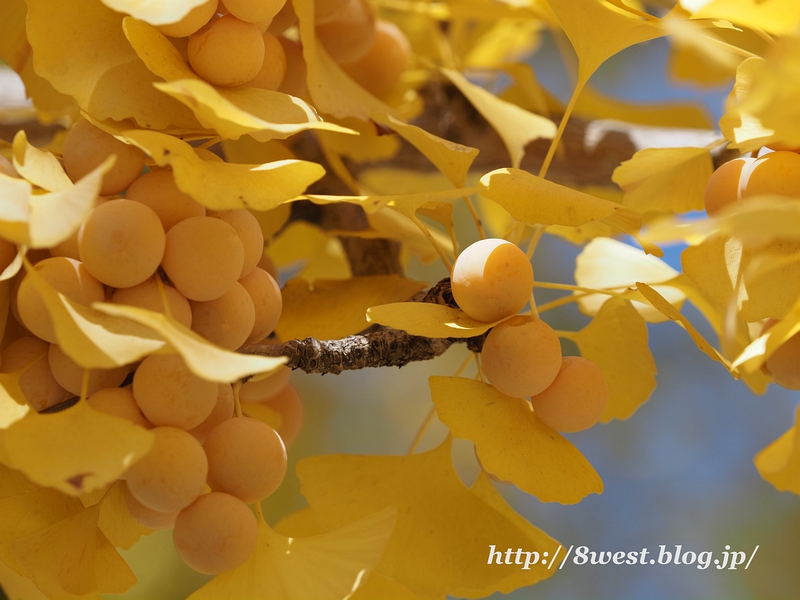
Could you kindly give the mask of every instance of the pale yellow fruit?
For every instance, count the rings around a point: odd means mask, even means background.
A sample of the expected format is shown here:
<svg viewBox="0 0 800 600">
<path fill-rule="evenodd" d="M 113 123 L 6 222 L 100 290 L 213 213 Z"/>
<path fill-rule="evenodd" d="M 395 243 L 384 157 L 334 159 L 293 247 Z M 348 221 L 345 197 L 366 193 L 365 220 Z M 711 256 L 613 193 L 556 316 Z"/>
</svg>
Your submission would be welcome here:
<svg viewBox="0 0 800 600">
<path fill-rule="evenodd" d="M 264 43 L 261 33 L 256 25 L 238 19 L 231 15 L 225 15 L 190 36 L 187 51 L 191 67 L 200 77 L 215 85 L 226 87 L 242 85 L 253 79 L 261 68 L 264 58 Z"/>
</svg>

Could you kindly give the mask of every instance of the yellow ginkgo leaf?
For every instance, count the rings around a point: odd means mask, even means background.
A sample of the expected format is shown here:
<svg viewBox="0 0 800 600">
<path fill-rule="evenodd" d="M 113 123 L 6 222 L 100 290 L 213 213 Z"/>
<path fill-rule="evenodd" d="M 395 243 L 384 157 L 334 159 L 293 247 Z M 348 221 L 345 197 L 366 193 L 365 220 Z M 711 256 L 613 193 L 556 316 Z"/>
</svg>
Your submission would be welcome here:
<svg viewBox="0 0 800 600">
<path fill-rule="evenodd" d="M 719 122 L 720 128 L 726 139 L 731 142 L 731 147 L 744 152 L 756 151 L 764 145 L 777 139 L 774 130 L 763 125 L 760 119 L 744 107 L 748 97 L 751 93 L 758 75 L 766 68 L 766 61 L 760 57 L 750 57 L 745 60 L 737 67 L 735 84 L 726 102 L 725 111 Z"/>
<path fill-rule="evenodd" d="M 0 560 L 22 576 L 30 577 L 30 573 L 21 565 L 12 549 L 15 540 L 34 533 L 82 512 L 84 508 L 78 498 L 65 495 L 52 488 L 43 487 L 32 491 L 0 500 L 0 512 L 6 517 L 0 521 Z"/>
<path fill-rule="evenodd" d="M 125 13 L 153 25 L 161 25 L 175 23 L 181 20 L 193 9 L 208 1 L 206 0 L 103 0 L 104 4 L 116 12 Z"/>
<path fill-rule="evenodd" d="M 369 327 L 370 323 L 365 315 L 370 306 L 408 299 L 425 287 L 425 283 L 393 275 L 378 275 L 366 277 L 356 277 L 345 280 L 316 280 L 312 285 L 302 279 L 294 279 L 288 282 L 282 291 L 284 308 L 275 331 L 284 340 L 312 337 L 319 339 L 337 339 L 355 334 Z M 331 310 L 336 314 L 336 319 L 330 319 Z"/>
<path fill-rule="evenodd" d="M 10 468 L 4 465 L 0 464 L 0 499 L 2 499 L 23 494 L 38 488 L 39 486 L 28 479 L 19 471 Z"/>
<path fill-rule="evenodd" d="M 467 174 L 472 163 L 478 154 L 479 150 L 449 141 L 429 133 L 417 126 L 406 124 L 385 113 L 374 113 L 370 118 L 377 123 L 392 130 L 422 153 L 427 158 L 457 187 L 461 188 L 465 187 Z"/>
<path fill-rule="evenodd" d="M 751 342 L 733 362 L 733 367 L 751 373 L 759 370 L 769 357 L 788 340 L 800 331 L 800 300 L 798 300 L 789 312 L 777 323 Z"/>
<path fill-rule="evenodd" d="M 744 256 L 744 285 L 747 291 L 747 297 L 741 302 L 742 316 L 748 322 L 758 321 L 765 318 L 780 318 L 788 312 L 800 295 L 800 241 L 776 240 L 758 249 L 745 247 Z"/>
<path fill-rule="evenodd" d="M 0 584 L 7 598 L 12 599 L 37 600 L 51 600 L 42 594 L 42 593 L 31 580 L 20 575 L 7 566 L 4 562 L 0 561 Z"/>
<path fill-rule="evenodd" d="M 800 445 L 798 437 L 798 424 L 800 420 L 800 411 L 795 415 L 795 423 L 792 427 L 755 457 L 755 465 L 761 476 L 779 491 L 789 491 L 800 496 Z"/>
<path fill-rule="evenodd" d="M 20 371 L 15 373 L 0 373 L 0 430 L 5 429 L 25 416 L 31 409 L 20 387 L 19 380 Z M 0 450 L 0 456 L 2 456 L 2 450 Z"/>
<path fill-rule="evenodd" d="M 600 221 L 619 231 L 627 233 L 637 233 L 642 224 L 641 215 L 635 210 L 567 187 L 538 177 L 519 169 L 504 168 L 493 171 L 483 176 L 480 181 L 480 191 L 481 195 L 500 204 L 516 219 L 529 224 L 558 225 L 577 227 L 591 222 Z"/>
<path fill-rule="evenodd" d="M 315 31 L 314 8 L 314 0 L 287 0 L 291 2 L 298 19 L 298 27 L 303 49 L 303 55 L 307 70 L 307 88 L 316 109 L 337 118 L 356 117 L 366 121 L 375 112 L 395 113 L 391 108 L 367 92 L 342 71 L 318 43 Z"/>
<path fill-rule="evenodd" d="M 602 481 L 592 466 L 572 444 L 540 420 L 526 400 L 506 396 L 488 384 L 470 379 L 447 377 L 430 377 L 431 394 L 440 419 L 455 436 L 473 441 L 478 455 L 484 468 L 503 480 L 511 481 L 522 490 L 535 496 L 544 502 L 577 503 L 590 493 L 602 493 Z"/>
<path fill-rule="evenodd" d="M 47 151 L 39 149 L 29 144 L 24 130 L 20 130 L 14 137 L 13 144 L 13 164 L 20 176 L 45 190 L 53 192 L 66 191 L 73 187 L 73 183 L 65 172 L 63 167 L 54 154 Z"/>
<path fill-rule="evenodd" d="M 481 335 L 501 321 L 483 322 L 468 316 L 462 310 L 441 305 L 417 302 L 403 302 L 370 307 L 367 313 L 367 320 L 372 323 L 376 323 L 405 331 L 411 335 L 424 336 L 434 338 L 467 338 Z"/>
<path fill-rule="evenodd" d="M 82 595 L 96 592 L 123 593 L 137 582 L 129 567 L 98 529 L 99 506 L 84 509 L 79 513 L 14 541 L 12 545 L 14 552 L 20 563 L 30 574 L 37 587 L 50 597 L 64 593 Z"/>
<path fill-rule="evenodd" d="M 780 36 L 794 33 L 797 25 L 800 21 L 800 6 L 792 0 L 712 0 L 702 5 L 698 10 L 693 11 L 692 18 L 697 19 L 722 19 L 754 29 L 759 29 Z"/>
<path fill-rule="evenodd" d="M 17 244 L 30 244 L 29 230 L 30 210 L 29 202 L 33 191 L 32 185 L 25 180 L 12 177 L 0 173 L 0 195 L 3 199 L 0 209 L 0 235 L 7 240 Z"/>
<path fill-rule="evenodd" d="M 150 450 L 154 439 L 152 433 L 128 421 L 94 411 L 82 400 L 74 406 L 54 414 L 42 415 L 32 412 L 3 431 L 0 437 L 4 451 L 4 463 L 22 472 L 32 481 L 41 485 L 53 487 L 67 494 L 76 496 L 102 487 L 120 477 L 122 473 Z"/>
<path fill-rule="evenodd" d="M 386 508 L 355 522 L 332 531 L 311 537 L 296 538 L 284 537 L 274 531 L 260 518 L 258 546 L 252 557 L 241 567 L 220 575 L 190 596 L 188 600 L 240 600 L 246 598 L 261 598 L 273 600 L 341 600 L 357 589 L 365 575 L 374 568 L 381 556 L 395 524 L 396 509 Z"/>
<path fill-rule="evenodd" d="M 322 166 L 312 162 L 296 160 L 286 160 L 258 165 L 248 165 L 202 160 L 189 144 L 175 137 L 159 133 L 140 130 L 124 131 L 124 136 L 148 153 L 161 166 L 170 165 L 173 169 L 176 185 L 198 202 L 213 210 L 225 210 L 243 208 L 251 208 L 257 210 L 268 210 L 303 193 L 308 186 L 322 177 L 325 172 Z"/>
<path fill-rule="evenodd" d="M 624 191 L 624 205 L 632 207 L 642 213 L 680 213 L 703 209 L 705 187 L 714 169 L 710 153 L 706 148 L 648 148 L 637 152 L 630 160 L 624 162 L 614 170 L 612 178 Z"/>
<path fill-rule="evenodd" d="M 519 588 L 533 585 L 555 574 L 555 569 L 546 567 L 551 562 L 547 557 L 555 557 L 558 550 L 559 543 L 513 510 L 492 484 L 488 475 L 482 471 L 471 489 L 472 493 L 517 525 L 528 536 L 528 541 L 523 549 L 527 552 L 537 552 L 540 559 L 538 563 L 530 563 L 528 570 L 521 568 L 507 577 L 496 587 L 501 593 L 507 594 Z M 494 589 L 460 591 L 455 595 L 470 598 L 483 598 L 492 593 Z"/>
<path fill-rule="evenodd" d="M 376 130 L 375 124 L 353 117 L 338 120 L 339 124 L 351 130 L 358 132 L 359 136 L 347 135 L 327 130 L 315 130 L 315 134 L 327 151 L 346 157 L 359 164 L 383 161 L 393 158 L 401 148 L 401 141 L 399 137 L 394 135 L 386 135 L 381 131 Z"/>
<path fill-rule="evenodd" d="M 637 281 L 653 284 L 665 283 L 677 276 L 678 272 L 663 261 L 631 246 L 610 238 L 596 238 L 586 245 L 576 260 L 575 281 L 578 286 L 589 289 L 624 291 L 635 286 Z M 585 294 L 585 292 L 574 292 L 579 296 L 578 303 L 582 313 L 595 315 L 610 296 L 604 294 Z M 633 305 L 648 322 L 661 322 L 666 319 L 661 313 L 645 303 L 635 301 Z M 669 286 L 657 286 L 658 291 L 672 303 L 679 307 L 685 299 L 684 292 Z"/>
<path fill-rule="evenodd" d="M 301 489 L 319 523 L 329 529 L 338 528 L 390 506 L 398 508 L 397 523 L 383 557 L 375 570 L 381 575 L 397 582 L 422 596 L 439 596 L 466 589 L 495 589 L 505 578 L 519 570 L 520 566 L 487 564 L 488 548 L 493 544 L 498 548 L 524 548 L 528 541 L 526 533 L 502 514 L 472 493 L 464 486 L 454 468 L 451 458 L 451 444 L 449 438 L 440 447 L 425 453 L 403 456 L 374 456 L 340 455 L 317 456 L 304 459 L 296 465 Z"/>
<path fill-rule="evenodd" d="M 407 588 L 372 571 L 365 579 L 354 593 L 347 599 L 355 600 L 445 600 L 444 596 L 436 598 L 419 596 Z M 289 515 L 276 524 L 274 531 L 281 535 L 296 538 L 304 538 L 324 534 L 328 531 L 321 526 L 315 518 L 310 508 L 304 508 Z"/>
<path fill-rule="evenodd" d="M 673 305 L 663 296 L 653 288 L 641 282 L 637 282 L 636 286 L 639 292 L 652 306 L 663 314 L 669 319 L 677 323 L 685 329 L 698 348 L 711 358 L 725 366 L 728 370 L 733 372 L 730 361 L 720 354 L 696 329 L 687 318 L 682 315 L 677 307 Z"/>
<path fill-rule="evenodd" d="M 285 267 L 300 268 L 298 275 L 311 282 L 319 278 L 330 279 L 348 279 L 352 275 L 349 263 L 339 240 L 330 236 L 319 226 L 303 221 L 293 221 L 268 245 L 266 253 L 278 267 Z"/>
<path fill-rule="evenodd" d="M 557 128 L 554 122 L 546 117 L 532 113 L 506 101 L 502 100 L 487 90 L 469 81 L 458 71 L 442 68 L 442 73 L 459 89 L 475 108 L 492 126 L 502 138 L 511 159 L 512 166 L 518 168 L 525 153 L 525 145 L 537 139 L 553 139 Z"/>
<path fill-rule="evenodd" d="M 241 402 L 241 406 L 243 413 L 252 418 L 258 419 L 276 430 L 280 427 L 282 420 L 280 413 L 263 403 L 255 403 Z"/>
<path fill-rule="evenodd" d="M 387 208 L 366 216 L 374 233 L 369 234 L 375 237 L 397 240 L 412 253 L 416 255 L 423 264 L 429 264 L 438 258 L 438 254 L 430 241 L 414 222 L 398 211 Z M 452 240 L 438 230 L 430 230 L 430 234 L 434 239 L 439 247 L 449 256 L 454 255 L 454 248 Z M 353 235 L 363 235 L 358 232 Z"/>
<path fill-rule="evenodd" d="M 212 344 L 174 319 L 163 314 L 136 307 L 115 304 L 97 303 L 93 306 L 99 311 L 110 316 L 128 320 L 145 327 L 161 336 L 171 347 L 173 351 L 181 355 L 187 367 L 197 376 L 207 380 L 222 383 L 229 383 L 251 374 L 273 371 L 286 362 L 285 358 L 275 358 L 241 354 L 222 349 Z"/>
<path fill-rule="evenodd" d="M 457 200 L 475 193 L 478 188 L 459 188 L 461 189 L 417 192 L 417 193 L 380 196 L 363 195 L 359 196 L 306 195 L 302 197 L 318 204 L 326 204 L 344 202 L 356 204 L 362 207 L 366 213 L 372 214 L 387 206 L 396 210 L 409 217 L 415 214 L 420 207 L 428 203 L 450 201 Z"/>
<path fill-rule="evenodd" d="M 111 119 L 121 121 L 131 118 L 140 126 L 160 130 L 198 130 L 202 129 L 190 110 L 157 90 L 151 85 L 160 79 L 150 72 L 136 54 L 122 32 L 123 14 L 114 11 L 100 2 L 91 2 L 80 5 L 52 0 L 32 0 L 28 5 L 27 35 L 32 48 L 36 72 L 47 79 L 60 92 L 73 96 L 82 110 L 99 120 Z"/>
<path fill-rule="evenodd" d="M 150 534 L 154 531 L 142 525 L 134 519 L 127 507 L 124 495 L 124 483 L 120 481 L 111 484 L 111 489 L 100 488 L 91 494 L 82 495 L 81 500 L 86 507 L 100 503 L 100 512 L 98 524 L 100 530 L 112 546 L 124 549 L 129 549 L 144 535 Z"/>
<path fill-rule="evenodd" d="M 586 82 L 599 66 L 609 58 L 628 47 L 666 35 L 656 19 L 646 20 L 620 11 L 599 0 L 548 0 L 548 4 L 557 17 L 578 56 L 579 64 L 579 85 Z"/>
<path fill-rule="evenodd" d="M 626 420 L 645 402 L 656 387 L 656 365 L 648 346 L 648 334 L 645 320 L 627 299 L 609 298 L 602 306 L 590 324 L 578 332 L 560 335 L 576 342 L 582 356 L 592 361 L 602 370 L 609 387 L 609 400 L 601 419 L 602 423 L 615 419 Z"/>
<path fill-rule="evenodd" d="M 51 318 L 60 347 L 73 361 L 86 368 L 112 368 L 133 363 L 165 346 L 165 341 L 151 330 L 136 323 L 104 314 L 94 309 L 73 302 L 55 290 L 33 269 L 29 269 L 28 276 L 43 302 Z"/>
</svg>

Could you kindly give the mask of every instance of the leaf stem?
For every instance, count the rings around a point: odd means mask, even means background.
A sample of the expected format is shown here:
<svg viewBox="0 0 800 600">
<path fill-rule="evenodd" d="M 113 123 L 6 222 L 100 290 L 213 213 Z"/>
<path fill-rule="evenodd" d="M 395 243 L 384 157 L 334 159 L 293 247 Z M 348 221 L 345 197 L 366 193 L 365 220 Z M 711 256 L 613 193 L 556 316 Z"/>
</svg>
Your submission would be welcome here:
<svg viewBox="0 0 800 600">
<path fill-rule="evenodd" d="M 539 173 L 539 178 L 545 178 L 559 143 L 578 98 L 586 82 L 579 78 L 574 91 L 560 122 L 555 135 L 551 143 Z"/>
<path fill-rule="evenodd" d="M 472 201 L 468 196 L 464 196 L 463 198 L 472 217 L 475 222 L 477 228 L 481 239 L 486 239 L 486 233 L 481 219 Z"/>
<path fill-rule="evenodd" d="M 448 272 L 452 272 L 452 264 L 447 257 L 444 251 L 435 239 L 423 222 L 415 215 L 410 218 L 418 227 L 431 243 L 448 270 Z"/>
<path fill-rule="evenodd" d="M 236 417 L 243 417 L 242 411 L 240 397 L 239 393 L 242 385 L 242 381 L 237 381 L 233 384 L 234 400 L 234 413 Z"/>
</svg>

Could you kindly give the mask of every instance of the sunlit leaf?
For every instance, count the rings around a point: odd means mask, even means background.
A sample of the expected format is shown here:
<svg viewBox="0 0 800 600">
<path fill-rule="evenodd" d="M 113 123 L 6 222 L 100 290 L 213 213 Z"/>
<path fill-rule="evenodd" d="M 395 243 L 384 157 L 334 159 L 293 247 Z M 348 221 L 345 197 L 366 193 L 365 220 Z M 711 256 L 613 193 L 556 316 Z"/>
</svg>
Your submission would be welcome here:
<svg viewBox="0 0 800 600">
<path fill-rule="evenodd" d="M 476 109 L 492 126 L 502 138 L 511 159 L 512 167 L 519 167 L 525 152 L 525 145 L 537 139 L 550 139 L 555 135 L 556 125 L 548 118 L 532 113 L 499 98 L 485 89 L 468 81 L 460 72 L 450 69 L 441 69 L 442 73 L 463 93 Z"/>
<path fill-rule="evenodd" d="M 337 120 L 340 124 L 360 134 L 358 136 L 346 135 L 337 132 L 318 129 L 314 133 L 326 150 L 361 164 L 388 160 L 394 157 L 400 149 L 401 142 L 398 136 L 390 135 L 385 135 L 377 131 L 375 125 L 370 122 L 366 122 L 354 117 Z"/>
<path fill-rule="evenodd" d="M 163 130 L 197 130 L 202 129 L 189 109 L 157 90 L 151 85 L 160 79 L 150 72 L 136 54 L 122 33 L 123 14 L 115 12 L 96 0 L 80 0 L 66 3 L 55 0 L 31 0 L 28 4 L 27 34 L 33 51 L 35 70 L 61 92 L 74 97 L 82 110 L 99 120 L 111 119 L 120 121 L 131 118 L 141 127 Z"/>
<path fill-rule="evenodd" d="M 757 455 L 755 459 L 755 464 L 761 476 L 779 491 L 789 491 L 800 496 L 800 445 L 797 433 L 800 420 L 800 414 L 796 413 L 794 426 Z"/>
<path fill-rule="evenodd" d="M 175 23 L 179 21 L 193 9 L 205 3 L 205 0 L 103 0 L 104 4 L 115 11 L 128 14 L 154 25 L 161 25 Z"/>
<path fill-rule="evenodd" d="M 733 362 L 733 367 L 752 373 L 760 369 L 771 355 L 789 339 L 800 331 L 800 300 L 795 303 L 789 313 L 781 320 L 750 343 Z"/>
<path fill-rule="evenodd" d="M 590 360 L 602 370 L 609 387 L 609 400 L 601 419 L 602 423 L 615 419 L 626 420 L 645 402 L 656 387 L 656 365 L 648 346 L 648 333 L 645 321 L 628 300 L 610 297 L 601 307 L 590 324 L 576 333 L 564 336 L 576 343 L 582 356 Z"/>
<path fill-rule="evenodd" d="M 743 61 L 737 68 L 735 85 L 726 102 L 725 112 L 721 118 L 719 125 L 726 139 L 732 142 L 731 147 L 738 149 L 742 152 L 755 151 L 764 145 L 776 140 L 775 131 L 763 125 L 760 119 L 750 111 L 743 108 L 755 84 L 758 74 L 765 69 L 766 61 L 760 57 L 752 57 Z"/>
<path fill-rule="evenodd" d="M 202 160 L 189 144 L 172 136 L 139 130 L 124 131 L 125 137 L 147 152 L 159 165 L 172 167 L 177 186 L 198 202 L 213 210 L 225 210 L 243 208 L 259 210 L 268 210 L 303 193 L 308 186 L 324 175 L 324 169 L 316 163 L 296 160 L 287 160 L 257 165 L 246 165 Z"/>
<path fill-rule="evenodd" d="M 291 279 L 282 291 L 284 308 L 276 330 L 279 337 L 286 340 L 310 337 L 318 339 L 337 339 L 358 333 L 370 326 L 365 314 L 371 306 L 408 299 L 428 284 L 392 275 L 378 275 L 367 277 L 356 277 L 345 280 L 316 280 L 312 285 L 302 279 Z M 335 320 L 329 317 L 335 313 Z"/>
<path fill-rule="evenodd" d="M 722 19 L 751 28 L 760 29 L 772 34 L 781 35 L 794 33 L 797 25 L 800 21 L 800 6 L 792 0 L 712 0 L 697 10 L 693 12 L 692 18 Z"/>
<path fill-rule="evenodd" d="M 475 443 L 477 453 L 485 469 L 503 480 L 511 481 L 522 490 L 535 496 L 544 502 L 577 503 L 590 493 L 602 493 L 603 485 L 599 476 L 582 454 L 568 441 L 538 418 L 526 400 L 506 396 L 488 384 L 470 379 L 447 377 L 430 377 L 431 394 L 440 419 L 456 437 L 469 439 Z"/>
<path fill-rule="evenodd" d="M 241 567 L 220 575 L 190 596 L 189 600 L 240 600 L 246 598 L 261 598 L 275 600 L 341 600 L 357 588 L 365 574 L 372 570 L 380 558 L 395 523 L 396 511 L 387 507 L 355 522 L 316 536 L 299 538 L 285 537 L 273 531 L 264 521 L 260 519 L 258 547 L 252 557 Z"/>
<path fill-rule="evenodd" d="M 431 134 L 416 126 L 406 124 L 384 113 L 377 113 L 370 116 L 372 120 L 384 126 L 389 128 L 411 144 L 427 158 L 457 187 L 463 188 L 466 184 L 467 174 L 472 163 L 479 153 L 477 149 L 454 143 Z"/>
<path fill-rule="evenodd" d="M 637 281 L 653 284 L 664 283 L 679 275 L 677 271 L 661 260 L 653 256 L 646 255 L 640 250 L 611 238 L 597 238 L 586 245 L 576 260 L 575 281 L 582 288 L 624 291 L 635 286 Z M 578 303 L 581 310 L 590 315 L 596 314 L 609 297 L 605 294 L 592 294 L 584 295 L 584 292 L 574 292 L 579 296 Z M 646 304 L 635 301 L 633 305 L 648 322 L 660 322 L 665 320 L 662 314 Z M 658 291 L 679 308 L 686 296 L 679 290 L 666 286 L 657 286 Z"/>
<path fill-rule="evenodd" d="M 66 174 L 62 165 L 52 153 L 41 150 L 29 144 L 24 130 L 20 130 L 14 137 L 13 146 L 13 164 L 20 176 L 32 183 L 48 191 L 55 192 L 65 191 L 73 187 L 72 182 Z"/>
<path fill-rule="evenodd" d="M 519 570 L 519 566 L 487 564 L 488 548 L 492 543 L 498 548 L 524 548 L 529 542 L 527 534 L 506 517 L 473 494 L 463 485 L 451 462 L 450 445 L 449 440 L 432 451 L 408 456 L 369 456 L 341 455 L 319 456 L 304 459 L 296 465 L 302 492 L 308 500 L 316 518 L 326 528 L 338 528 L 389 506 L 398 507 L 397 523 L 384 555 L 375 571 L 423 596 L 436 596 L 464 590 L 498 589 L 504 579 Z"/>
<path fill-rule="evenodd" d="M 481 195 L 500 204 L 516 219 L 530 224 L 561 225 L 575 227 L 596 221 L 600 221 L 620 231 L 631 233 L 636 233 L 641 225 L 641 215 L 633 209 L 616 204 L 541 178 L 521 170 L 504 168 L 493 171 L 481 177 Z"/>
<path fill-rule="evenodd" d="M 624 190 L 624 205 L 632 207 L 642 213 L 679 213 L 703 209 L 705 186 L 714 169 L 709 150 L 702 148 L 649 148 L 637 152 L 633 157 L 616 168 L 611 179 Z"/>
<path fill-rule="evenodd" d="M 356 232 L 352 235 L 360 235 L 366 237 L 388 238 L 398 241 L 409 251 L 417 256 L 422 264 L 429 264 L 438 259 L 438 254 L 433 246 L 417 225 L 406 216 L 394 210 L 386 208 L 367 216 L 373 232 Z M 429 232 L 448 256 L 454 255 L 453 242 L 440 231 L 434 229 Z"/>
<path fill-rule="evenodd" d="M 155 332 L 163 338 L 175 352 L 181 355 L 188 369 L 200 378 L 221 383 L 229 383 L 251 374 L 273 371 L 286 362 L 286 358 L 275 358 L 241 354 L 222 349 L 212 344 L 174 319 L 163 314 L 131 306 L 99 303 L 94 305 L 98 311 L 111 316 L 128 319 Z"/>
<path fill-rule="evenodd" d="M 484 322 L 474 319 L 459 309 L 436 304 L 417 302 L 403 302 L 370 307 L 366 314 L 369 322 L 388 326 L 394 329 L 403 330 L 412 335 L 424 336 L 434 338 L 468 338 L 483 334 L 499 322 Z"/>
<path fill-rule="evenodd" d="M 75 495 L 97 489 L 116 479 L 130 466 L 149 451 L 154 439 L 152 433 L 130 422 L 92 410 L 85 402 L 79 402 L 75 406 L 51 415 L 42 415 L 32 412 L 3 431 L 1 438 L 5 454 L 4 461 L 8 466 L 19 470 L 35 483 L 56 488 L 66 494 Z"/>
<path fill-rule="evenodd" d="M 316 225 L 302 221 L 293 221 L 269 245 L 266 251 L 277 267 L 291 267 L 300 269 L 298 275 L 311 282 L 317 279 L 348 279 L 352 275 L 350 267 L 340 241 L 330 236 L 326 232 Z"/>
</svg>

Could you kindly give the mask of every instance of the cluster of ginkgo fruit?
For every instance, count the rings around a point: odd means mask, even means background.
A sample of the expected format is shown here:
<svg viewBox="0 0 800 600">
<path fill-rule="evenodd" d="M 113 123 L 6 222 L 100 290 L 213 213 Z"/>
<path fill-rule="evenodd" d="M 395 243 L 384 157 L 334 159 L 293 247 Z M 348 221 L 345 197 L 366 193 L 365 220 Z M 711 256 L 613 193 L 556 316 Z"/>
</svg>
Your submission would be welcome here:
<svg viewBox="0 0 800 600">
<path fill-rule="evenodd" d="M 534 279 L 532 266 L 526 254 L 514 244 L 500 239 L 485 239 L 471 245 L 459 255 L 453 267 L 451 279 L 452 294 L 459 306 L 468 316 L 483 322 L 501 321 L 491 329 L 485 340 L 481 354 L 481 365 L 484 374 L 495 389 L 509 396 L 530 399 L 535 413 L 544 423 L 560 432 L 578 432 L 593 426 L 599 421 L 608 402 L 608 386 L 602 371 L 588 359 L 578 356 L 563 356 L 558 336 L 550 326 L 537 316 L 518 314 L 531 299 Z"/>
<path fill-rule="evenodd" d="M 236 416 L 233 385 L 205 380 L 190 371 L 179 354 L 151 354 L 137 364 L 86 371 L 61 350 L 52 320 L 33 275 L 72 301 L 87 306 L 97 301 L 124 305 L 166 314 L 175 327 L 189 329 L 222 349 L 234 350 L 247 343 L 266 343 L 282 312 L 282 299 L 274 268 L 264 253 L 264 238 L 257 219 L 245 209 L 211 212 L 179 189 L 170 170 L 144 171 L 145 155 L 84 120 L 75 124 L 65 138 L 62 159 L 65 173 L 75 182 L 114 154 L 117 162 L 105 175 L 95 205 L 74 236 L 51 248 L 28 252 L 29 271 L 18 272 L 11 284 L 11 309 L 4 335 L 0 371 L 18 374 L 21 391 L 33 409 L 44 412 L 75 396 L 84 397 L 93 409 L 131 422 L 154 432 L 153 448 L 123 474 L 127 505 L 134 519 L 152 529 L 174 528 L 175 546 L 188 565 L 203 573 L 221 573 L 243 564 L 256 548 L 258 531 L 256 518 L 247 504 L 260 501 L 273 493 L 284 479 L 287 465 L 286 447 L 298 433 L 302 419 L 302 402 L 288 381 L 289 370 L 285 367 L 261 380 L 243 384 L 239 399 L 266 406 L 281 417 L 278 431 L 260 419 Z M 13 261 L 17 247 L 0 239 L 0 272 Z M 14 176 L 13 166 L 5 160 L 3 171 Z"/>
<path fill-rule="evenodd" d="M 294 34 L 285 35 L 298 22 L 290 0 L 207 0 L 178 22 L 157 27 L 163 34 L 168 36 L 194 71 L 209 83 L 224 87 L 241 85 L 284 92 L 296 96 L 304 96 L 306 69 L 302 48 Z M 376 96 L 385 96 L 396 86 L 408 63 L 410 46 L 404 34 L 392 23 L 376 19 L 374 10 L 367 0 L 316 0 L 315 5 L 315 26 L 317 39 L 336 63 L 359 84 Z"/>
<path fill-rule="evenodd" d="M 716 216 L 727 207 L 761 196 L 777 196 L 796 199 L 800 198 L 800 154 L 792 150 L 778 149 L 757 157 L 745 156 L 728 161 L 715 170 L 707 184 L 704 197 L 705 208 L 709 216 Z M 781 345 L 766 361 L 763 369 L 780 385 L 789 389 L 800 390 L 800 334 L 796 334 Z M 761 332 L 765 333 L 779 321 L 773 319 L 768 319 Z"/>
</svg>

